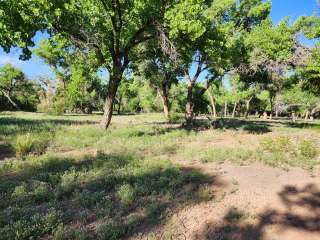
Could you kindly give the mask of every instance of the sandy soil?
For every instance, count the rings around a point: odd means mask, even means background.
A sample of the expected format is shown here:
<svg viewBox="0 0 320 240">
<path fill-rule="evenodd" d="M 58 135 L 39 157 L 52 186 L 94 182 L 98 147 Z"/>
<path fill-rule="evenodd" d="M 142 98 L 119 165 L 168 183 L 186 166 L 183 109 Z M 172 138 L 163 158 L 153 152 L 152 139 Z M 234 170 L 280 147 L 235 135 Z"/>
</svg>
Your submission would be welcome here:
<svg viewBox="0 0 320 240">
<path fill-rule="evenodd" d="M 211 186 L 212 197 L 210 201 L 191 206 L 175 213 L 162 229 L 153 234 L 155 239 L 164 239 L 165 231 L 173 232 L 171 239 L 183 239 L 194 240 L 198 239 L 229 240 L 320 240 L 320 178 L 312 176 L 307 171 L 300 169 L 291 169 L 287 171 L 266 166 L 260 163 L 256 163 L 249 166 L 238 166 L 227 163 L 218 166 L 213 164 L 203 164 L 196 162 L 180 162 L 182 166 L 196 168 L 207 174 L 211 175 L 214 180 Z"/>
</svg>

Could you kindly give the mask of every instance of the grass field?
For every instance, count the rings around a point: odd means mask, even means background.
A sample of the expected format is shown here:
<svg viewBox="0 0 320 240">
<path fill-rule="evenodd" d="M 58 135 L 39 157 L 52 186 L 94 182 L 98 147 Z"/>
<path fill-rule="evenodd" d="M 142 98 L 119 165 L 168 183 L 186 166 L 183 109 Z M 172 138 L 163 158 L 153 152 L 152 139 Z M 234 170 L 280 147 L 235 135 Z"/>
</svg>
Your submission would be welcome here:
<svg viewBox="0 0 320 240">
<path fill-rule="evenodd" d="M 155 229 L 165 225 L 174 214 L 182 209 L 209 201 L 213 198 L 212 193 L 208 187 L 212 180 L 211 175 L 197 167 L 193 167 L 192 163 L 205 167 L 208 164 L 217 168 L 226 161 L 236 165 L 249 165 L 255 162 L 261 162 L 266 165 L 288 170 L 293 167 L 304 169 L 315 175 L 319 167 L 320 123 L 293 123 L 283 120 L 264 121 L 256 120 L 225 119 L 221 129 L 212 129 L 208 120 L 199 120 L 192 130 L 183 128 L 180 123 L 172 124 L 166 123 L 160 114 L 148 114 L 121 116 L 115 116 L 111 128 L 107 131 L 102 131 L 98 126 L 100 115 L 83 115 L 51 116 L 38 113 L 7 113 L 0 114 L 0 239 L 109 239 L 138 238 L 143 233 L 151 239 Z M 175 232 L 167 230 L 161 239 L 179 239 Z"/>
</svg>

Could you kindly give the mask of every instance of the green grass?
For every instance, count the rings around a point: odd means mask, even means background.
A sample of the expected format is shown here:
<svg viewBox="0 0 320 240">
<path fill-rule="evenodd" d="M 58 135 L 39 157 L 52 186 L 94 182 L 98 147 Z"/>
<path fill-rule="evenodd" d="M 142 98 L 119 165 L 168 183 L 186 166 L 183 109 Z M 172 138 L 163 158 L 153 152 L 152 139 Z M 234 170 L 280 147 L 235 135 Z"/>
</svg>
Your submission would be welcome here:
<svg viewBox="0 0 320 240">
<path fill-rule="evenodd" d="M 33 114 L 14 114 L 0 118 L 2 128 L 0 132 L 2 139 L 13 146 L 17 156 L 0 162 L 0 239 L 34 239 L 48 235 L 56 239 L 117 239 L 135 234 L 140 227 L 149 228 L 164 221 L 169 215 L 169 210 L 200 201 L 198 195 L 193 196 L 193 191 L 187 191 L 184 185 L 194 185 L 193 190 L 201 187 L 207 180 L 206 176 L 195 170 L 187 171 L 169 161 L 165 154 L 175 151 L 175 145 L 179 139 L 188 135 L 186 131 L 172 130 L 152 124 L 145 124 L 137 116 L 135 124 L 119 117 L 109 132 L 101 131 L 96 124 L 78 118 L 71 120 L 69 116 L 64 119 Z M 40 152 L 34 150 L 38 143 L 45 143 L 45 148 Z M 87 148 L 95 151 L 88 153 L 85 149 Z"/>
<path fill-rule="evenodd" d="M 317 123 L 311 126 L 292 126 L 286 123 L 268 123 L 252 121 L 226 121 L 224 129 L 211 130 L 208 121 L 203 128 L 200 123 L 193 129 L 184 129 L 178 124 L 167 124 L 161 114 L 154 114 L 130 116 L 115 116 L 109 131 L 103 131 L 98 127 L 99 115 L 52 116 L 43 114 L 25 113 L 0 114 L 0 239 L 34 239 L 48 236 L 54 239 L 121 239 L 152 228 L 165 222 L 176 209 L 203 201 L 210 201 L 212 195 L 207 176 L 192 168 L 185 169 L 174 163 L 177 158 L 184 161 L 197 160 L 205 164 L 212 163 L 219 164 L 227 161 L 239 164 L 249 164 L 255 161 L 260 161 L 276 167 L 296 166 L 311 169 L 319 164 Z M 219 139 L 229 137 L 236 138 L 245 134 L 249 134 L 256 137 L 258 142 L 257 146 L 249 148 L 245 145 L 246 139 L 236 145 L 214 145 Z M 300 138 L 307 134 L 312 134 L 311 138 Z"/>
</svg>

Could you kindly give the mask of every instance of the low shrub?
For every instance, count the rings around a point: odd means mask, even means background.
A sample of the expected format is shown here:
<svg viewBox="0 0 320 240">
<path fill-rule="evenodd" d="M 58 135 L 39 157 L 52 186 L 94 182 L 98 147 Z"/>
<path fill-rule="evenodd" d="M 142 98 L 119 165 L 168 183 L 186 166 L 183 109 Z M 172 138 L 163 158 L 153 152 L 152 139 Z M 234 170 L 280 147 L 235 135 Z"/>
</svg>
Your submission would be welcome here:
<svg viewBox="0 0 320 240">
<path fill-rule="evenodd" d="M 169 122 L 172 123 L 178 123 L 182 122 L 184 118 L 183 118 L 182 114 L 177 113 L 173 112 L 169 114 Z"/>
<path fill-rule="evenodd" d="M 205 184 L 205 185 L 200 186 L 198 190 L 197 195 L 200 201 L 210 201 L 212 198 L 212 193 L 209 185 Z"/>
<path fill-rule="evenodd" d="M 15 152 L 17 157 L 24 157 L 31 153 L 39 155 L 45 152 L 45 151 L 49 144 L 51 136 L 48 137 L 48 135 L 42 134 L 34 134 L 26 133 L 28 134 L 18 135 L 13 145 L 14 145 Z"/>
<path fill-rule="evenodd" d="M 261 146 L 263 150 L 269 151 L 272 152 L 282 152 L 289 153 L 294 151 L 294 147 L 292 142 L 289 137 L 285 136 L 279 136 L 272 138 L 268 137 L 263 139 L 260 143 Z"/>
<path fill-rule="evenodd" d="M 126 205 L 130 205 L 134 202 L 135 198 L 135 192 L 134 188 L 130 185 L 128 184 L 124 184 L 118 189 L 117 194 L 120 199 L 121 203 L 125 204 Z"/>
<path fill-rule="evenodd" d="M 54 232 L 53 235 L 53 240 L 75 240 L 73 239 L 81 240 L 85 240 L 90 239 L 88 234 L 87 234 L 85 230 L 81 229 L 68 227 L 63 225 L 64 224 L 60 224 Z"/>
<path fill-rule="evenodd" d="M 308 140 L 305 140 L 300 143 L 298 149 L 299 147 L 299 152 L 303 157 L 310 158 L 314 158 L 316 157 L 318 153 L 317 152 L 317 148 L 313 142 Z"/>
</svg>

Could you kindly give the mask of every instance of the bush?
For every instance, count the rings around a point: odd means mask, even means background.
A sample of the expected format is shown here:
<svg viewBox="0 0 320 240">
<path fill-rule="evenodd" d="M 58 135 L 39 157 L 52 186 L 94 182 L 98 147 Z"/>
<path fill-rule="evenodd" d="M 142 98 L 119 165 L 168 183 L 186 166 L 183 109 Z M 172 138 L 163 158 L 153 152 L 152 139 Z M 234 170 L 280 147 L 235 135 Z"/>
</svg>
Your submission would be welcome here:
<svg viewBox="0 0 320 240">
<path fill-rule="evenodd" d="M 198 192 L 197 194 L 200 201 L 210 201 L 212 198 L 212 193 L 209 185 L 205 184 L 206 185 L 203 185 L 199 187 Z"/>
<path fill-rule="evenodd" d="M 105 240 L 105 239 L 112 240 L 117 240 L 124 236 L 126 231 L 127 230 L 125 226 L 122 226 L 118 223 L 114 221 L 111 221 L 111 222 L 100 225 L 97 229 L 97 233 L 98 239 Z"/>
<path fill-rule="evenodd" d="M 303 140 L 299 145 L 299 151 L 302 156 L 308 158 L 313 158 L 317 156 L 317 148 L 313 142 L 307 140 Z"/>
<path fill-rule="evenodd" d="M 169 114 L 169 122 L 172 123 L 179 123 L 184 119 L 182 115 L 178 113 L 173 112 Z"/>
<path fill-rule="evenodd" d="M 69 227 L 63 226 L 63 224 L 60 224 L 53 234 L 53 240 L 73 240 L 75 239 L 80 240 L 84 240 L 89 239 L 89 235 L 83 230 L 81 229 L 77 229 Z"/>
<path fill-rule="evenodd" d="M 38 112 L 42 112 L 54 115 L 63 115 L 66 109 L 66 102 L 65 98 L 61 97 L 56 97 L 55 99 L 52 95 L 51 97 L 48 97 L 48 99 L 43 99 L 39 105 L 37 106 L 37 110 Z"/>
<path fill-rule="evenodd" d="M 48 145 L 50 140 L 44 135 L 36 135 L 28 133 L 26 134 L 17 136 L 16 140 L 14 144 L 14 147 L 16 154 L 17 157 L 24 157 L 30 153 L 34 153 L 38 155 L 43 154 Z"/>
<path fill-rule="evenodd" d="M 87 207 L 91 207 L 104 200 L 104 192 L 91 192 L 87 190 L 79 191 L 80 190 L 75 190 L 73 194 L 73 199 L 78 206 Z"/>
<path fill-rule="evenodd" d="M 285 136 L 276 136 L 278 137 L 270 138 L 270 137 L 263 139 L 260 143 L 262 149 L 271 152 L 280 152 L 289 153 L 295 150 L 294 149 L 292 142 L 289 137 Z"/>
<path fill-rule="evenodd" d="M 121 203 L 125 204 L 126 205 L 130 205 L 134 202 L 135 198 L 135 192 L 134 188 L 130 185 L 128 184 L 124 184 L 126 185 L 123 185 L 118 189 L 117 194 L 120 199 Z"/>
<path fill-rule="evenodd" d="M 38 239 L 42 236 L 46 234 L 51 234 L 53 230 L 57 228 L 57 226 L 62 223 L 61 214 L 53 209 L 50 209 L 47 214 L 43 215 L 37 213 L 32 216 L 26 216 L 15 222 L 7 225 L 1 228 L 0 229 L 0 240 L 13 239 Z"/>
</svg>

